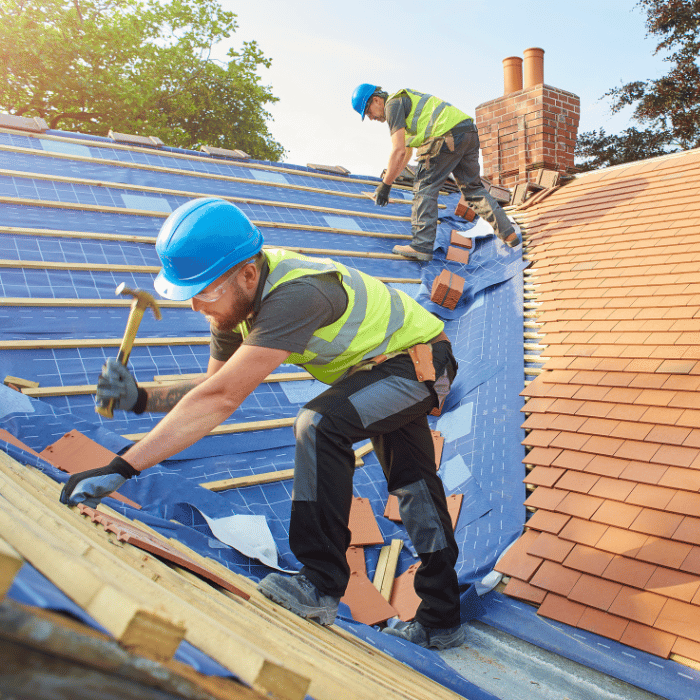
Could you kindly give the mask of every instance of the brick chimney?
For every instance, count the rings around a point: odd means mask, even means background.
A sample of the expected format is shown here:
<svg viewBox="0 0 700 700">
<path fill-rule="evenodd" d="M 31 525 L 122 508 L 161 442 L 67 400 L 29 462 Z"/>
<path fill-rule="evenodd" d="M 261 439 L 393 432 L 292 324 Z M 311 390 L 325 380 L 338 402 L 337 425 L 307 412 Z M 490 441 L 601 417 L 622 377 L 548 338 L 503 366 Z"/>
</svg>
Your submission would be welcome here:
<svg viewBox="0 0 700 700">
<path fill-rule="evenodd" d="M 476 107 L 475 118 L 481 142 L 483 175 L 494 183 L 513 189 L 516 184 L 535 181 L 541 169 L 553 170 L 563 174 L 574 172 L 574 153 L 580 114 L 580 99 L 577 95 L 544 84 L 543 56 L 545 51 L 540 48 L 530 48 L 524 51 L 524 60 L 516 56 L 503 59 L 504 75 L 504 95 Z"/>
</svg>

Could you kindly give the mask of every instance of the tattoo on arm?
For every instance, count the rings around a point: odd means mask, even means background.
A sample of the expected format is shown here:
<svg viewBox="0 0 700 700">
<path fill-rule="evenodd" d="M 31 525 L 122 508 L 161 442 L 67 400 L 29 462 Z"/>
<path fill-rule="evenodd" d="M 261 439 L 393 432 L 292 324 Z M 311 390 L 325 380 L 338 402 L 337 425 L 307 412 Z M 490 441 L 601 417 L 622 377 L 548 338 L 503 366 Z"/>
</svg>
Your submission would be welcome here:
<svg viewBox="0 0 700 700">
<path fill-rule="evenodd" d="M 151 412 L 168 412 L 176 405 L 185 394 L 204 381 L 204 377 L 202 379 L 180 382 L 174 384 L 156 388 L 151 388 L 147 390 L 148 397 L 147 398 L 146 411 Z"/>
</svg>

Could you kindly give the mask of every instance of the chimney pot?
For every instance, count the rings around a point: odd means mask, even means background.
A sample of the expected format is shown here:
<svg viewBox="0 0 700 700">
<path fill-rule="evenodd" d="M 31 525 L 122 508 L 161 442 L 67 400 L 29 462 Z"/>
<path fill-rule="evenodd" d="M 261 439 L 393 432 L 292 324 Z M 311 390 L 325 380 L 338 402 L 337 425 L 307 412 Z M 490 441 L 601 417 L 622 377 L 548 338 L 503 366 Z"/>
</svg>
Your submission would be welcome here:
<svg viewBox="0 0 700 700">
<path fill-rule="evenodd" d="M 522 69 L 523 59 L 517 56 L 513 56 L 503 59 L 504 79 L 504 96 L 523 89 L 523 74 Z"/>
<path fill-rule="evenodd" d="M 543 62 L 544 50 L 540 48 L 529 48 L 524 51 L 524 88 L 527 89 L 544 83 L 543 68 Z"/>
</svg>

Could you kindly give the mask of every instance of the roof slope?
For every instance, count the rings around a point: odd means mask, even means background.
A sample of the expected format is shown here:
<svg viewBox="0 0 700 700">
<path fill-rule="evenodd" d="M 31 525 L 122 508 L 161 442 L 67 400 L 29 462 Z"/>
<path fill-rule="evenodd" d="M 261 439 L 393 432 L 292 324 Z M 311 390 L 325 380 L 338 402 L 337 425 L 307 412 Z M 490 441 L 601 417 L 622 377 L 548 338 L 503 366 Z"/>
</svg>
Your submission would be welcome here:
<svg viewBox="0 0 700 700">
<path fill-rule="evenodd" d="M 523 225 L 532 267 L 529 271 L 538 302 L 537 321 L 543 359 L 542 372 L 524 389 L 528 499 L 524 502 L 531 514 L 524 535 L 502 558 L 496 568 L 511 577 L 505 592 L 539 605 L 540 614 L 664 657 L 674 656 L 700 663 L 700 324 L 700 150 L 585 174 L 514 215 Z"/>
<path fill-rule="evenodd" d="M 119 412 L 106 421 L 94 411 L 94 383 L 106 358 L 115 355 L 123 335 L 131 299 L 114 296 L 117 284 L 149 290 L 160 265 L 153 245 L 161 223 L 173 209 L 197 196 L 214 195 L 234 201 L 262 230 L 266 244 L 328 257 L 376 276 L 428 304 L 432 280 L 444 266 L 469 279 L 459 309 L 446 314 L 446 325 L 460 363 L 460 374 L 441 417 L 431 420 L 443 434 L 442 475 L 452 502 L 461 503 L 456 530 L 463 545 L 457 571 L 465 585 L 489 572 L 501 551 L 521 533 L 523 518 L 521 399 L 523 360 L 521 349 L 522 262 L 520 249 L 508 249 L 488 230 L 476 237 L 467 263 L 445 262 L 446 247 L 426 266 L 390 253 L 395 243 L 410 240 L 410 191 L 392 188 L 392 205 L 380 211 L 370 198 L 378 179 L 329 174 L 319 168 L 253 161 L 234 155 L 209 155 L 153 146 L 124 145 L 107 138 L 52 132 L 33 134 L 0 127 L 0 377 L 11 376 L 22 392 L 0 388 L 0 470 L 1 491 L 12 488 L 26 510 L 48 511 L 41 534 L 24 518 L 16 533 L 8 523 L 20 517 L 9 501 L 0 497 L 0 535 L 64 591 L 72 590 L 72 569 L 88 574 L 91 563 L 74 551 L 86 552 L 114 567 L 93 583 L 129 601 L 128 609 L 138 614 L 151 597 L 163 604 L 151 620 L 174 645 L 183 619 L 185 639 L 264 693 L 281 678 L 301 676 L 289 698 L 307 691 L 311 697 L 340 697 L 346 689 L 356 697 L 484 697 L 488 695 L 454 673 L 436 653 L 414 648 L 344 616 L 332 634 L 277 610 L 258 595 L 252 582 L 270 572 L 259 557 L 247 556 L 215 539 L 204 516 L 264 515 L 276 545 L 281 568 L 298 568 L 287 542 L 295 443 L 291 427 L 298 409 L 320 389 L 308 374 L 292 366 L 271 374 L 213 434 L 123 486 L 119 493 L 143 509 L 110 499 L 116 518 L 148 530 L 186 550 L 190 559 L 202 562 L 251 596 L 226 617 L 227 629 L 246 628 L 229 646 L 214 614 L 182 607 L 184 600 L 202 601 L 187 579 L 174 578 L 150 555 L 143 560 L 127 545 L 93 553 L 95 524 L 56 502 L 58 484 L 81 451 L 64 444 L 87 436 L 103 452 L 117 452 L 149 431 L 160 416 Z M 160 383 L 205 371 L 209 355 L 209 325 L 184 302 L 161 301 L 162 321 L 145 312 L 128 365 L 140 384 Z M 398 538 L 404 542 L 396 572 L 409 578 L 417 558 L 403 526 L 385 517 L 386 483 L 376 457 L 360 444 L 354 494 L 369 501 L 384 545 Z M 474 225 L 451 217 L 460 195 L 443 197 L 441 233 L 449 242 L 452 228 L 465 230 Z M 119 640 L 124 618 L 97 604 L 86 605 Z M 380 544 L 365 549 L 368 576 L 378 567 Z M 50 483 L 23 474 L 18 464 L 35 466 L 54 480 Z M 139 580 L 144 576 L 174 586 L 165 594 Z M 382 649 L 420 670 L 420 674 L 382 654 Z M 60 566 L 45 565 L 53 548 Z M 144 536 L 147 542 L 162 555 L 163 545 Z M 64 547 L 54 534 L 71 533 Z M 216 605 L 229 603 L 216 588 Z M 33 539 L 21 538 L 26 525 Z M 211 624 L 216 635 L 201 634 Z M 123 572 L 113 556 L 125 561 Z"/>
</svg>

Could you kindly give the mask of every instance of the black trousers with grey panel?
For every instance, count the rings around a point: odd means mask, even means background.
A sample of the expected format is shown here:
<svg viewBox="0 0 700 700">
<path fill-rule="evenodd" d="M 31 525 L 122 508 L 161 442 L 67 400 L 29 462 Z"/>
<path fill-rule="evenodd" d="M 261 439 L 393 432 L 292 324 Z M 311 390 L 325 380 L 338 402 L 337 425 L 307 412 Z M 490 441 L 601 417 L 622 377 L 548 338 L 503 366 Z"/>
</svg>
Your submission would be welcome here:
<svg viewBox="0 0 700 700">
<path fill-rule="evenodd" d="M 348 522 L 353 492 L 354 443 L 371 438 L 388 483 L 389 492 L 398 496 L 401 517 L 421 561 L 415 577 L 415 591 L 422 600 L 415 618 L 426 627 L 441 628 L 454 627 L 460 623 L 459 589 L 455 569 L 458 553 L 442 483 L 436 472 L 434 450 L 427 415 L 438 403 L 431 382 L 417 382 L 414 365 L 408 355 L 399 355 L 367 371 L 360 371 L 334 385 L 307 404 L 300 412 L 295 423 L 296 449 L 294 488 L 290 528 L 290 548 L 303 566 L 302 572 L 326 595 L 343 597 L 349 578 L 346 551 L 350 542 Z M 458 369 L 448 341 L 433 344 L 433 359 L 438 378 L 446 371 L 451 381 Z"/>
</svg>

